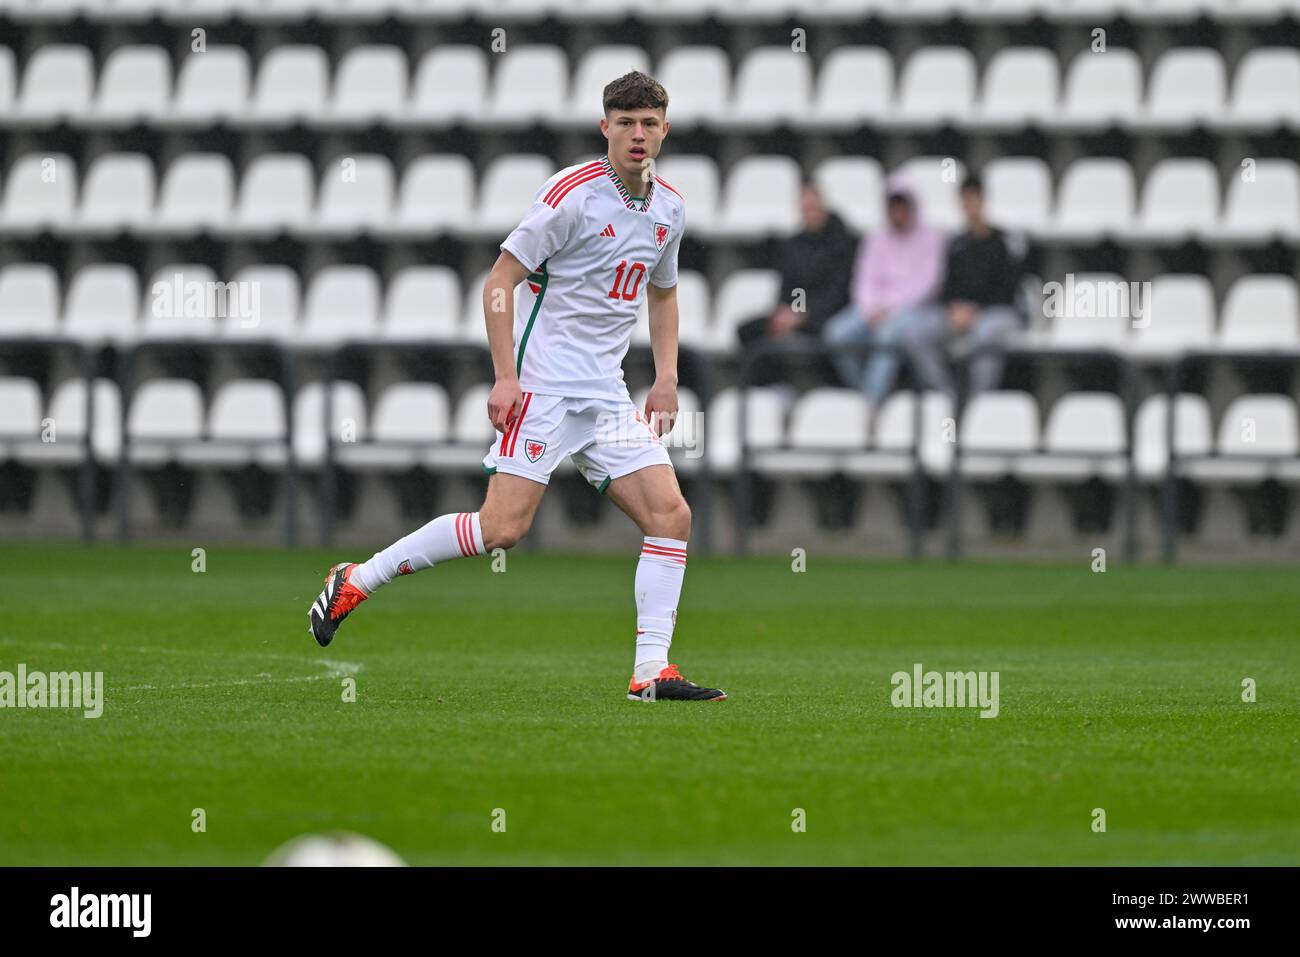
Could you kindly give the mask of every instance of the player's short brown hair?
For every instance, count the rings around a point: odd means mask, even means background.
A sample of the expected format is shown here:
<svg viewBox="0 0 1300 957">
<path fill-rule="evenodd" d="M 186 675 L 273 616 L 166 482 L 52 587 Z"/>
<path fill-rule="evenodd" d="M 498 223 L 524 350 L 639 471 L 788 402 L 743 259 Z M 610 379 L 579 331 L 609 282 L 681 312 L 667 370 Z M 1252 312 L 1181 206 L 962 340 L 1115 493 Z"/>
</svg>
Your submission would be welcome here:
<svg viewBox="0 0 1300 957">
<path fill-rule="evenodd" d="M 650 76 L 634 70 L 610 82 L 603 90 L 603 106 L 606 114 L 613 110 L 658 109 L 666 111 L 668 104 L 668 96 L 663 86 Z"/>
</svg>

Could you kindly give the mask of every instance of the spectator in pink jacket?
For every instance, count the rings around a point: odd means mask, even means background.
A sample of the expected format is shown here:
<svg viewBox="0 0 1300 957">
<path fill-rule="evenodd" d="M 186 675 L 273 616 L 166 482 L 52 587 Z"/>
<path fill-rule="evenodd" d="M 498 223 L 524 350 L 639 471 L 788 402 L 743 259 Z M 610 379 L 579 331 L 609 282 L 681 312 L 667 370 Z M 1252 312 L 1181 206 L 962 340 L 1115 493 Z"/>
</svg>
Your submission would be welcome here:
<svg viewBox="0 0 1300 957">
<path fill-rule="evenodd" d="M 861 388 L 872 403 L 881 401 L 894 385 L 904 343 L 925 307 L 932 304 L 943 282 L 946 244 L 946 236 L 921 222 L 914 192 L 904 183 L 891 179 L 887 201 L 887 227 L 862 241 L 854 269 L 851 303 L 828 320 L 823 331 L 823 342 L 835 350 L 834 361 L 841 377 L 849 386 Z M 864 363 L 862 356 L 867 348 L 871 352 Z"/>
</svg>

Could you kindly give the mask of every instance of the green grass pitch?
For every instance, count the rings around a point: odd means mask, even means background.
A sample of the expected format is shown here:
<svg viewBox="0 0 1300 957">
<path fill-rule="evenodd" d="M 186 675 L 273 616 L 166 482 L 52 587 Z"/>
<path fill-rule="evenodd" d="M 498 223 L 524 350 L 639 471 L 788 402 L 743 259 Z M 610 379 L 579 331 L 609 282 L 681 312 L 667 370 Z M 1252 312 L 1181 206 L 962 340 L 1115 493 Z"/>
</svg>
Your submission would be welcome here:
<svg viewBox="0 0 1300 957">
<path fill-rule="evenodd" d="M 788 559 L 691 558 L 672 655 L 688 677 L 727 689 L 723 704 L 641 703 L 625 699 L 633 646 L 632 577 L 636 559 L 511 552 L 506 573 L 492 573 L 489 559 L 456 562 L 398 581 L 352 615 L 328 650 L 314 646 L 304 615 L 335 555 L 209 548 L 205 573 L 192 572 L 190 547 L 121 549 L 9 544 L 0 549 L 6 600 L 0 622 L 0 671 L 104 671 L 107 703 L 99 720 L 66 710 L 0 710 L 0 865 L 145 864 L 259 864 L 275 846 L 301 833 L 341 828 L 376 837 L 414 864 L 1300 864 L 1300 591 L 1295 568 L 1180 568 L 1071 565 L 907 564 L 810 558 L 806 573 L 792 573 Z M 982 720 L 974 709 L 894 709 L 889 676 L 920 661 L 926 669 L 1000 672 L 1000 716 Z M 342 676 L 355 670 L 357 701 L 344 703 Z M 1258 701 L 1242 702 L 1242 678 L 1256 680 Z M 1093 808 L 1106 810 L 1106 833 L 1093 833 Z M 192 809 L 205 809 L 206 832 L 192 831 Z M 806 832 L 792 830 L 795 808 L 806 813 Z M 505 832 L 492 830 L 496 808 L 505 810 Z"/>
</svg>

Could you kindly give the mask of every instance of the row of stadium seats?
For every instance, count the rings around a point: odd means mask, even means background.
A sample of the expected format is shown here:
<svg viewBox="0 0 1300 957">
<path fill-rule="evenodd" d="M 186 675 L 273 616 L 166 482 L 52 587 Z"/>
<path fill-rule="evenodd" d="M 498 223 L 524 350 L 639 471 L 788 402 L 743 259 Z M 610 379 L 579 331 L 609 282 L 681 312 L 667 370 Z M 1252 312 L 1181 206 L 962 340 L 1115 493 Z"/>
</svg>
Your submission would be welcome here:
<svg viewBox="0 0 1300 957">
<path fill-rule="evenodd" d="M 771 477 L 816 478 L 839 472 L 853 476 L 904 477 L 914 471 L 913 448 L 930 474 L 946 474 L 955 448 L 943 425 L 953 410 L 940 393 L 917 394 L 897 392 L 874 409 L 854 390 L 820 387 L 802 394 L 787 416 L 775 391 L 761 387 L 750 392 L 746 428 L 754 469 Z M 134 392 L 125 420 L 128 459 L 135 465 L 156 467 L 174 461 L 187 466 L 283 468 L 291 450 L 297 465 L 319 468 L 326 455 L 325 386 L 319 382 L 304 386 L 294 397 L 290 419 L 280 385 L 269 380 L 232 380 L 217 388 L 206 410 L 199 384 L 186 379 L 150 379 Z M 959 434 L 962 474 L 984 479 L 1009 475 L 1040 481 L 1122 480 L 1127 473 L 1129 448 L 1122 403 L 1113 393 L 1071 392 L 1054 402 L 1041 426 L 1038 403 L 1026 392 L 1000 391 L 977 395 L 963 413 Z M 368 416 L 362 390 L 354 382 L 335 383 L 331 419 L 338 463 L 354 469 L 398 470 L 421 465 L 438 470 L 477 470 L 495 433 L 486 416 L 487 384 L 471 387 L 454 406 L 444 388 L 434 383 L 402 382 L 384 388 Z M 1176 396 L 1174 444 L 1178 473 L 1202 482 L 1300 482 L 1300 430 L 1295 402 L 1281 394 L 1242 395 L 1231 401 L 1214 430 L 1206 399 L 1193 393 Z M 56 388 L 46 407 L 33 379 L 0 377 L 0 457 L 34 466 L 76 464 L 85 454 L 85 380 L 68 380 Z M 682 389 L 678 421 L 664 439 L 680 469 L 693 472 L 705 456 L 712 471 L 735 471 L 740 460 L 737 389 L 722 390 L 703 412 L 695 393 Z M 1154 394 L 1139 405 L 1134 421 L 1133 468 L 1143 482 L 1160 479 L 1168 469 L 1167 396 Z M 120 393 L 114 382 L 96 379 L 92 452 L 100 463 L 116 462 L 123 449 Z M 915 439 L 918 417 L 922 438 L 918 449 Z"/>
<path fill-rule="evenodd" d="M 271 24 L 313 17 L 340 21 L 367 20 L 388 16 L 412 18 L 455 19 L 477 15 L 526 20 L 552 16 L 590 20 L 619 20 L 633 15 L 649 21 L 697 20 L 707 16 L 748 21 L 791 17 L 837 21 L 873 16 L 889 19 L 928 21 L 956 16 L 968 19 L 1017 20 L 1036 15 L 1063 21 L 1121 16 L 1140 21 L 1186 21 L 1202 15 L 1225 20 L 1261 21 L 1300 13 L 1298 0 L 660 0 L 649 7 L 635 0 L 357 0 L 0 0 L 0 11 L 26 20 L 59 21 L 81 13 L 96 19 L 134 21 L 157 15 L 185 23 L 197 18 L 216 20 L 232 17 Z"/>
<path fill-rule="evenodd" d="M 412 161 L 399 179 L 388 157 L 370 154 L 337 157 L 327 164 L 317 189 L 312 160 L 297 153 L 267 153 L 253 159 L 238 182 L 231 160 L 217 153 L 186 153 L 167 166 L 158 188 L 153 160 L 142 153 L 107 153 L 92 162 L 81 184 L 75 162 L 64 154 L 19 156 L 8 173 L 0 215 L 0 233 L 23 235 L 47 229 L 85 237 L 126 231 L 163 237 L 192 235 L 202 230 L 239 238 L 288 231 L 307 237 L 351 236 L 361 231 L 398 238 L 450 233 L 469 238 L 503 237 L 521 220 L 538 188 L 562 166 L 539 154 L 508 154 L 491 160 L 477 185 L 471 160 L 459 155 L 428 155 Z M 1055 192 L 1047 163 L 1031 156 L 993 159 L 983 171 L 991 221 L 1057 243 L 1088 241 L 1110 234 L 1132 243 L 1198 240 L 1211 244 L 1300 239 L 1300 166 L 1290 159 L 1251 159 L 1230 174 L 1225 195 L 1214 163 L 1200 158 L 1165 158 L 1150 169 L 1139 191 L 1130 163 L 1118 158 L 1081 158 L 1067 167 Z M 688 200 L 688 232 L 697 237 L 751 239 L 798 230 L 801 165 L 787 156 L 747 156 L 737 161 L 724 177 L 715 159 L 700 155 L 668 155 L 658 166 L 660 175 Z M 832 207 L 858 232 L 872 232 L 883 225 L 885 180 L 880 164 L 872 158 L 837 157 L 824 160 L 811 173 Z M 925 221 L 950 232 L 961 228 L 958 185 L 964 168 L 954 160 L 924 156 L 911 158 L 893 171 L 914 185 Z"/>
<path fill-rule="evenodd" d="M 143 292 L 133 269 L 119 264 L 87 265 L 74 274 L 61 301 L 59 281 L 50 265 L 21 262 L 0 268 L 0 341 L 17 337 L 61 338 L 86 344 L 168 340 L 269 341 L 329 347 L 344 342 L 487 343 L 481 300 L 485 272 L 463 287 L 456 271 L 444 266 L 405 267 L 393 274 L 385 289 L 372 269 L 360 266 L 331 266 L 314 273 L 304 294 L 297 273 L 285 266 L 251 265 L 230 276 L 234 287 L 218 288 L 216 275 L 207 267 L 183 264 L 161 267 Z M 1220 315 L 1209 280 L 1199 275 L 1166 274 L 1152 280 L 1149 297 L 1116 310 L 1102 300 L 1123 281 L 1114 274 L 1075 274 L 1072 288 L 1105 290 L 1091 311 L 1072 307 L 1075 297 L 1063 286 L 1061 308 L 1051 307 L 1041 328 L 1033 327 L 1026 343 L 1049 348 L 1104 348 L 1140 354 L 1179 350 L 1295 350 L 1300 347 L 1300 297 L 1294 277 L 1272 274 L 1244 276 L 1227 289 Z M 728 353 L 736 349 L 736 328 L 742 321 L 771 312 L 779 294 L 779 275 L 772 270 L 746 269 L 733 272 L 714 292 L 699 272 L 683 269 L 678 282 L 682 345 L 709 352 Z M 650 342 L 644 306 L 632 341 L 643 346 Z"/>
<path fill-rule="evenodd" d="M 1135 51 L 1119 48 L 1076 55 L 1061 85 L 1061 65 L 1055 52 L 1042 47 L 1010 47 L 993 54 L 981 79 L 974 54 L 960 46 L 921 47 L 897 69 L 889 51 L 873 46 L 842 46 L 825 55 L 815 70 L 814 58 L 782 46 L 757 47 L 743 56 L 734 73 L 727 53 L 715 46 L 682 46 L 663 55 L 654 74 L 670 92 L 669 120 L 683 128 L 700 123 L 722 128 L 764 128 L 781 122 L 807 126 L 931 126 L 942 121 L 976 129 L 1036 124 L 1050 128 L 1085 129 L 1117 124 L 1136 130 L 1176 130 L 1198 124 L 1224 129 L 1300 125 L 1300 51 L 1284 47 L 1253 48 L 1241 58 L 1230 89 L 1223 55 L 1211 47 L 1175 47 L 1156 59 L 1144 88 L 1144 66 Z M 219 46 L 185 56 L 173 87 L 173 60 L 163 46 L 121 46 L 107 56 L 97 83 L 91 51 L 78 45 L 52 43 L 31 53 L 19 92 L 12 51 L 0 47 L 0 112 L 12 122 L 43 126 L 61 121 L 112 126 L 142 121 L 182 126 L 205 125 L 220 120 L 240 126 L 279 126 L 297 119 L 324 127 L 388 124 L 504 126 L 542 123 L 593 127 L 606 83 L 631 69 L 652 72 L 647 52 L 631 45 L 594 47 L 571 69 L 566 53 L 557 46 L 521 45 L 496 58 L 476 45 L 449 45 L 428 51 L 414 68 L 397 46 L 361 45 L 344 52 L 331 80 L 331 60 L 323 48 L 301 45 L 274 46 L 259 62 L 255 82 L 250 57 L 241 47 Z"/>
</svg>

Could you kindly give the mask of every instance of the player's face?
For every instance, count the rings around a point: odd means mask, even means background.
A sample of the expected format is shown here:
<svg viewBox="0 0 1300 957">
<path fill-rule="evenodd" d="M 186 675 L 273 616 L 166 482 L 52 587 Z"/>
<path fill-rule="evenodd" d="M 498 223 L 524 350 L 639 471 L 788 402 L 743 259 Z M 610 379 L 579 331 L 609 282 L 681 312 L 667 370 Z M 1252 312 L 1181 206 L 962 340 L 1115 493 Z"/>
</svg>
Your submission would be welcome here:
<svg viewBox="0 0 1300 957">
<path fill-rule="evenodd" d="M 893 231 L 902 232 L 908 230 L 914 221 L 914 212 L 912 204 L 904 200 L 892 199 L 887 206 L 887 216 Z"/>
<path fill-rule="evenodd" d="M 661 109 L 645 109 L 625 111 L 619 110 L 611 111 L 601 125 L 610 147 L 609 152 L 613 161 L 629 169 L 640 169 L 644 159 L 657 157 L 668 128 L 668 124 Z"/>
</svg>

